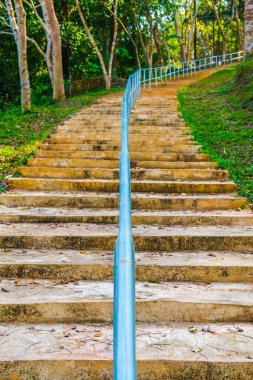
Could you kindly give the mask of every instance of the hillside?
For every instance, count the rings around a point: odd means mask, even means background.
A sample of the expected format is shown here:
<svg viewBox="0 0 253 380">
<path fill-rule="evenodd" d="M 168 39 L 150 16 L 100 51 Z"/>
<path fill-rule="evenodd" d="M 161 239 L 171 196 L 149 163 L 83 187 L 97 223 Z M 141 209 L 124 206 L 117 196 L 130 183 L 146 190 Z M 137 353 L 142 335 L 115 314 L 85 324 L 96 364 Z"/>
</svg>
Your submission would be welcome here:
<svg viewBox="0 0 253 380">
<path fill-rule="evenodd" d="M 203 147 L 203 151 L 210 154 L 212 159 L 218 162 L 220 168 L 229 170 L 231 178 L 237 183 L 240 195 L 247 197 L 253 203 L 253 61 L 252 59 L 242 64 L 224 69 L 201 81 L 181 91 L 179 95 L 180 106 L 184 119 L 189 125 L 196 139 Z"/>
</svg>

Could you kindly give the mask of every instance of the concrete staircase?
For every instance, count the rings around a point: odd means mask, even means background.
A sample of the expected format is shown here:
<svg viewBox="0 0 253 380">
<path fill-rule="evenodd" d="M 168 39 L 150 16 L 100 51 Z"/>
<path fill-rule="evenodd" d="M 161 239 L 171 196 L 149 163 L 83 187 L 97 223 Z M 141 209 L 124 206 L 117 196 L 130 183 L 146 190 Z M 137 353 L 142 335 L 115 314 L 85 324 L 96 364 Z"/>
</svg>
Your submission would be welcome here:
<svg viewBox="0 0 253 380">
<path fill-rule="evenodd" d="M 189 130 L 178 114 L 177 90 L 204 75 L 198 74 L 190 79 L 178 80 L 143 94 L 133 111 L 130 132 L 133 202 L 133 230 L 136 248 L 137 282 L 137 337 L 138 379 L 147 380 L 183 379 L 206 380 L 252 380 L 253 376 L 253 236 L 253 217 L 246 200 L 235 195 L 236 186 L 228 178 L 228 172 L 217 168 L 194 142 Z M 26 167 L 20 169 L 21 178 L 9 178 L 10 191 L 0 197 L 0 268 L 1 284 L 0 295 L 0 379 L 11 380 L 85 380 L 112 380 L 112 341 L 113 249 L 117 235 L 118 209 L 121 94 L 106 96 L 59 126 Z"/>
</svg>

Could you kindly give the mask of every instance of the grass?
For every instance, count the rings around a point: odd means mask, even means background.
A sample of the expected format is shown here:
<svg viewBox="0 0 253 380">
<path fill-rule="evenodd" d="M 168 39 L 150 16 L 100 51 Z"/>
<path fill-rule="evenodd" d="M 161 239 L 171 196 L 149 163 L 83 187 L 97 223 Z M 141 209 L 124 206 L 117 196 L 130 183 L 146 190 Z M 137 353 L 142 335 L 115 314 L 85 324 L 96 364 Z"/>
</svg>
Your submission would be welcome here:
<svg viewBox="0 0 253 380">
<path fill-rule="evenodd" d="M 47 138 L 55 126 L 67 119 L 72 115 L 79 111 L 83 107 L 89 105 L 100 97 L 109 93 L 121 91 L 118 87 L 108 92 L 108 90 L 100 90 L 68 98 L 66 104 L 57 104 L 33 106 L 32 112 L 21 116 L 19 107 L 0 110 L 0 193 L 4 191 L 6 187 L 4 181 L 7 176 L 14 173 L 16 169 L 26 163 L 29 158 L 38 150 L 38 145 Z"/>
<path fill-rule="evenodd" d="M 212 160 L 217 162 L 220 168 L 229 170 L 231 179 L 238 185 L 238 191 L 239 195 L 245 196 L 252 204 L 253 200 L 253 61 L 252 59 L 238 66 L 234 66 L 217 72 L 211 76 L 183 90 L 179 94 L 180 108 L 184 118 L 190 127 L 195 138 L 203 147 L 203 152 L 210 154 Z"/>
</svg>

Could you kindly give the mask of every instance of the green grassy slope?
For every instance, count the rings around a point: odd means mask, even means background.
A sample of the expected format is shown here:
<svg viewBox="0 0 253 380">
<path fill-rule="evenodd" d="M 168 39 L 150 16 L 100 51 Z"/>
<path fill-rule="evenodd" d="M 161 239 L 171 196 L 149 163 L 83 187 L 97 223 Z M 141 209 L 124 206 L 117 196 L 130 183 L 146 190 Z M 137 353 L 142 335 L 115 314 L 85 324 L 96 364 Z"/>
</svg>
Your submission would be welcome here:
<svg viewBox="0 0 253 380">
<path fill-rule="evenodd" d="M 210 154 L 213 161 L 218 162 L 220 168 L 229 170 L 231 179 L 235 181 L 238 186 L 239 194 L 246 197 L 253 203 L 253 59 L 242 64 L 222 70 L 180 92 L 179 97 L 181 111 L 185 120 L 190 127 L 196 139 L 203 147 L 203 151 Z"/>
</svg>

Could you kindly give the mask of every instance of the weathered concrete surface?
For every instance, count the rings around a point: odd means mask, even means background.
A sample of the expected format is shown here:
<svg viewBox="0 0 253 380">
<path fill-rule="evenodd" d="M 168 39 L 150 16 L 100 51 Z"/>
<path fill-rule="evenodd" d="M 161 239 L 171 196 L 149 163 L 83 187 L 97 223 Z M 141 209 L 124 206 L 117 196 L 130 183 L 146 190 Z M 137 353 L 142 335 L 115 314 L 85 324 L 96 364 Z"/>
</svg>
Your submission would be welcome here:
<svg viewBox="0 0 253 380">
<path fill-rule="evenodd" d="M 12 207 L 42 207 L 46 208 L 59 207 L 61 210 L 69 207 L 83 209 L 88 208 L 97 209 L 114 208 L 118 209 L 119 203 L 119 198 L 118 193 L 112 193 L 70 192 L 54 192 L 50 191 L 44 192 L 34 191 L 14 190 L 0 196 L 0 204 Z M 151 210 L 225 210 L 236 209 L 240 212 L 243 209 L 248 207 L 247 199 L 225 194 L 207 195 L 200 194 L 196 195 L 188 194 L 179 194 L 132 193 L 132 204 L 134 209 Z"/>
<path fill-rule="evenodd" d="M 138 281 L 158 283 L 160 282 L 173 281 L 232 282 L 252 282 L 253 272 L 253 255 L 225 252 L 205 252 L 177 252 L 173 253 L 163 252 L 136 252 L 136 275 Z M 113 255 L 111 251 L 101 251 L 45 250 L 38 251 L 19 249 L 2 249 L 0 252 L 0 278 L 43 278 L 73 281 L 84 280 L 96 281 L 113 279 Z"/>
<path fill-rule="evenodd" d="M 166 379 L 178 380 L 182 379 L 225 380 L 235 380 L 240 379 L 251 380 L 253 375 L 252 344 L 253 333 L 252 326 L 247 324 L 199 325 L 147 325 L 137 325 L 137 342 L 138 378 L 145 380 Z M 111 365 L 112 353 L 112 329 L 110 325 L 41 325 L 22 325 L 14 327 L 7 324 L 0 327 L 0 370 L 4 375 L 3 379 L 17 379 L 28 380 L 32 379 L 45 380 L 51 378 L 55 380 L 82 379 L 112 379 Z"/>
<path fill-rule="evenodd" d="M 166 251 L 170 252 L 183 250 L 187 251 L 202 250 L 216 250 L 217 246 L 221 250 L 228 251 L 253 253 L 253 226 L 207 226 L 203 228 L 200 226 L 183 227 L 173 226 L 162 226 L 138 225 L 133 228 L 133 233 L 136 250 L 143 250 L 152 252 L 161 251 Z M 23 224 L 0 224 L 0 242 L 2 247 L 9 248 L 23 248 L 27 249 L 31 248 L 40 249 L 46 248 L 59 249 L 101 249 L 112 250 L 114 245 L 118 230 L 115 225 L 91 224 L 79 224 L 75 223 L 61 224 Z"/>
<path fill-rule="evenodd" d="M 218 164 L 210 162 L 210 157 L 202 152 L 177 110 L 177 89 L 204 75 L 199 73 L 190 79 L 179 80 L 143 94 L 134 109 L 130 129 L 130 142 L 132 177 L 133 230 L 136 250 L 137 300 L 137 320 L 142 323 L 137 328 L 138 380 L 248 380 L 253 378 L 252 325 L 246 324 L 253 321 L 253 215 L 245 199 L 235 196 L 236 185 L 228 179 L 228 172 L 216 169 Z M 100 324 L 112 321 L 113 249 L 118 231 L 119 182 L 120 126 L 121 95 L 114 94 L 99 100 L 59 126 L 25 167 L 20 169 L 23 178 L 9 178 L 10 191 L 0 196 L 0 380 L 86 380 L 112 380 L 112 330 L 110 325 Z"/>
<path fill-rule="evenodd" d="M 114 224 L 118 224 L 118 215 L 119 211 L 116 209 L 102 209 L 102 210 L 66 208 L 61 209 L 57 208 L 27 208 L 21 207 L 17 208 L 0 206 L 0 221 L 3 223 L 81 223 Z M 145 224 L 152 225 L 161 225 L 171 226 L 175 225 L 186 226 L 192 225 L 196 226 L 201 225 L 242 226 L 253 225 L 253 215 L 250 210 L 240 211 L 209 211 L 205 212 L 189 211 L 163 211 L 158 210 L 142 211 L 133 210 L 133 215 L 132 219 L 133 225 Z"/>
<path fill-rule="evenodd" d="M 56 323 L 58 321 L 62 323 L 112 321 L 113 282 L 87 282 L 83 281 L 62 283 L 58 280 L 30 280 L 20 279 L 18 283 L 14 280 L 1 280 L 2 293 L 0 300 L 0 322 Z M 248 322 L 253 320 L 253 284 L 227 284 L 221 283 L 201 284 L 173 282 L 156 284 L 136 282 L 136 303 L 137 321 L 145 322 L 220 322 L 233 321 Z"/>
</svg>

